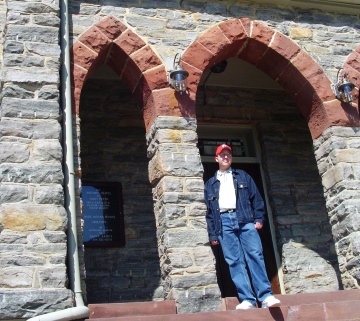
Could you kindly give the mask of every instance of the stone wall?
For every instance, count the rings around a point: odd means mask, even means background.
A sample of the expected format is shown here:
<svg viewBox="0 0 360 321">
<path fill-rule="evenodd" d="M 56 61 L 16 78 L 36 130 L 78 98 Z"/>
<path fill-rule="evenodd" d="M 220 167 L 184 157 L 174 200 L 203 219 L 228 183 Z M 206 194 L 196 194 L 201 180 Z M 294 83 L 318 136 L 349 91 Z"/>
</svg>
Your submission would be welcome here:
<svg viewBox="0 0 360 321">
<path fill-rule="evenodd" d="M 0 249 L 0 297 L 0 319 L 11 318 L 30 317 L 37 313 L 49 312 L 74 306 L 72 292 L 67 289 L 68 283 L 66 267 L 67 236 L 67 214 L 64 207 L 61 134 L 59 96 L 59 73 L 60 59 L 59 36 L 59 5 L 57 1 L 32 2 L 13 1 L 0 1 L 0 23 L 1 29 L 0 52 L 3 53 L 1 81 L 0 164 Z M 4 10 L 7 23 L 4 29 Z"/>
<path fill-rule="evenodd" d="M 337 68 L 342 66 L 345 59 L 360 42 L 359 28 L 360 20 L 357 15 L 347 15 L 315 10 L 307 10 L 292 8 L 280 8 L 248 3 L 229 1 L 204 1 L 200 0 L 182 1 L 178 0 L 164 1 L 122 1 L 120 6 L 99 0 L 95 5 L 92 1 L 86 2 L 70 1 L 71 25 L 73 41 L 91 26 L 105 17 L 111 15 L 119 19 L 127 25 L 157 52 L 169 70 L 173 68 L 173 61 L 175 53 L 182 52 L 205 30 L 224 20 L 243 17 L 247 17 L 277 30 L 291 39 L 302 48 L 306 50 L 324 70 L 327 75 L 332 79 L 336 76 Z"/>
<path fill-rule="evenodd" d="M 203 197 L 204 184 L 202 178 L 203 170 L 197 145 L 196 123 L 194 119 L 174 117 L 158 117 L 151 129 L 147 134 L 148 150 L 148 155 L 151 159 L 149 166 L 150 181 L 155 187 L 153 192 L 155 205 L 154 206 L 157 228 L 157 234 L 160 257 L 161 276 L 164 282 L 165 299 L 176 299 L 178 313 L 191 313 L 211 311 L 220 311 L 220 292 L 217 284 L 214 261 L 208 241 L 205 218 L 205 207 Z"/>
<path fill-rule="evenodd" d="M 2 70 L 3 60 L 3 46 L 5 39 L 4 39 L 5 34 L 6 20 L 6 12 L 7 8 L 5 0 L 1 0 L 0 3 L 0 70 Z"/>
<path fill-rule="evenodd" d="M 360 178 L 359 152 L 360 140 L 359 128 L 354 128 L 332 127 L 325 131 L 319 138 L 314 141 L 314 148 L 324 188 L 324 192 L 327 202 L 328 214 L 328 218 L 332 228 L 338 258 L 342 281 L 344 288 L 348 289 L 353 288 L 359 288 L 360 277 L 359 268 L 359 252 L 360 254 L 359 240 L 360 216 L 359 218 L 360 202 L 359 182 Z"/>
<path fill-rule="evenodd" d="M 50 0 L 32 2 L 10 0 L 0 2 L 0 52 L 1 74 L 0 171 L 1 205 L 0 210 L 1 283 L 0 318 L 20 318 L 73 306 L 71 291 L 67 289 L 65 262 L 66 248 L 66 217 L 63 205 L 62 179 L 61 114 L 59 106 L 59 77 L 60 59 L 59 36 L 59 2 Z M 82 2 L 73 0 L 70 4 L 72 41 L 98 21 L 109 15 L 113 15 L 122 21 L 149 44 L 171 70 L 175 52 L 183 52 L 200 33 L 218 22 L 235 17 L 249 17 L 279 31 L 288 36 L 315 59 L 329 77 L 333 78 L 347 56 L 359 43 L 359 16 L 330 13 L 313 10 L 282 9 L 229 1 L 121 1 L 121 5 L 112 1 Z M 163 219 L 174 204 L 181 204 L 185 220 L 177 220 L 175 224 L 186 224 L 193 227 L 196 232 L 201 231 L 203 222 L 197 218 L 202 207 L 193 209 L 190 204 L 199 204 L 201 167 L 195 145 L 196 127 L 193 120 L 159 118 L 147 136 L 151 161 L 151 181 L 154 185 L 155 216 L 158 221 L 161 256 L 164 260 L 162 273 L 166 297 L 176 297 L 181 303 L 181 312 L 207 310 L 218 298 L 216 287 L 212 287 L 214 275 L 207 257 L 204 264 L 202 255 L 195 259 L 190 250 L 186 249 L 187 267 L 179 274 L 178 268 L 166 270 L 167 261 L 177 262 L 183 250 L 177 247 L 167 221 Z M 350 146 L 357 138 L 357 131 L 339 128 L 330 129 L 316 141 L 317 159 L 325 188 L 328 209 L 336 238 L 344 287 L 358 287 L 357 238 L 358 195 L 353 187 L 358 179 L 358 163 L 349 157 L 355 152 L 338 146 L 329 135 L 333 133 L 342 145 Z M 325 219 L 320 205 L 321 219 L 317 222 L 311 222 L 312 230 L 302 230 L 295 221 L 278 220 L 287 232 L 287 224 L 291 224 L 291 237 L 296 236 L 291 243 L 281 241 L 288 253 L 299 253 L 299 244 L 305 240 L 314 242 L 324 232 L 320 225 Z M 196 273 L 203 274 L 209 281 L 199 284 L 200 290 L 188 291 L 182 290 L 193 284 Z M 305 196 L 296 188 L 280 192 L 292 195 L 294 201 Z M 204 234 L 198 233 L 196 245 L 206 253 Z M 274 214 L 280 209 L 285 198 L 274 198 Z M 179 155 L 183 150 L 183 144 L 190 147 L 186 159 Z M 318 275 L 297 272 L 308 280 Z M 306 185 L 306 197 L 317 194 Z M 188 198 L 189 191 L 195 191 L 195 199 Z M 321 239 L 319 244 L 326 244 L 331 239 Z M 194 298 L 202 304 L 193 307 Z M 194 232 L 181 226 L 180 231 Z M 290 138 L 283 131 L 280 138 Z M 291 239 L 286 233 L 281 234 L 279 229 L 280 236 Z M 163 162 L 168 168 L 158 168 Z M 269 175 L 269 182 L 277 178 Z M 175 276 L 165 280 L 172 272 Z M 80 161 L 76 170 L 80 173 Z M 190 169 L 183 164 L 192 164 Z M 319 266 L 324 262 L 319 259 Z M 292 269 L 298 268 L 287 264 Z M 57 304 L 53 305 L 55 296 Z"/>
</svg>

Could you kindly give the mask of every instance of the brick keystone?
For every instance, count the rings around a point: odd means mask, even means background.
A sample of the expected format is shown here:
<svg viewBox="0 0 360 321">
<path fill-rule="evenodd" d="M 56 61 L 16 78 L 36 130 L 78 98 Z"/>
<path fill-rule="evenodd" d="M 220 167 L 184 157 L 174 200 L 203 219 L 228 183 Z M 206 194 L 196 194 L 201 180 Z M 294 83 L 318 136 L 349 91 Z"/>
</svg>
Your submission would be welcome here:
<svg viewBox="0 0 360 321">
<path fill-rule="evenodd" d="M 272 39 L 275 32 L 275 31 L 260 23 L 261 22 L 254 21 L 252 25 L 251 33 L 250 37 L 258 42 L 263 44 L 267 46 L 269 45 Z"/>
<path fill-rule="evenodd" d="M 246 33 L 247 37 L 249 37 L 251 32 L 252 21 L 248 18 L 240 18 L 241 23 Z"/>
<path fill-rule="evenodd" d="M 232 20 L 223 22 L 218 25 L 218 27 L 222 32 L 227 39 L 231 42 L 233 42 L 246 39 L 248 36 L 248 34 L 240 20 L 236 19 L 237 20 Z"/>
<path fill-rule="evenodd" d="M 127 28 L 121 21 L 112 16 L 108 16 L 94 25 L 107 37 L 111 40 L 117 39 L 119 35 L 124 32 Z"/>
<path fill-rule="evenodd" d="M 127 55 L 131 55 L 133 53 L 146 45 L 146 44 L 140 37 L 130 30 L 127 30 L 127 31 L 123 33 L 115 40 L 114 39 L 114 44 L 116 45 L 124 51 Z"/>
<path fill-rule="evenodd" d="M 256 66 L 257 64 L 268 48 L 268 46 L 256 40 L 249 38 L 248 37 L 246 45 L 243 50 L 242 50 L 238 56 L 238 58 L 239 58 L 247 62 Z"/>
</svg>

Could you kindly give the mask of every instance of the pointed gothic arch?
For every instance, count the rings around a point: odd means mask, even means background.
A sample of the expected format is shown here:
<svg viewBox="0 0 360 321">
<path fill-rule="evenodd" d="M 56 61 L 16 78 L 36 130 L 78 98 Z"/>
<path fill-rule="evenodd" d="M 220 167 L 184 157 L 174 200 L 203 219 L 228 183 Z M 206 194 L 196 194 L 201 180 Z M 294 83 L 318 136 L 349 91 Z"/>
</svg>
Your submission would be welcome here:
<svg viewBox="0 0 360 321">
<path fill-rule="evenodd" d="M 124 82 L 135 95 L 143 109 L 143 116 L 147 132 L 158 115 L 185 116 L 192 116 L 193 112 L 188 113 L 192 108 L 183 108 L 184 104 L 179 104 L 174 95 L 174 91 L 168 86 L 166 71 L 164 64 L 159 57 L 148 44 L 122 22 L 114 17 L 110 16 L 98 22 L 81 35 L 72 46 L 71 54 L 72 72 L 72 84 L 73 114 L 79 114 L 80 97 L 83 86 L 85 82 L 97 68 L 103 64 L 107 64 L 118 74 L 120 79 Z"/>
<path fill-rule="evenodd" d="M 264 72 L 281 85 L 287 93 L 293 97 L 302 114 L 307 121 L 313 139 L 318 137 L 327 128 L 335 125 L 342 126 L 360 126 L 359 115 L 356 106 L 342 103 L 336 99 L 331 89 L 331 82 L 317 63 L 302 49 L 290 39 L 281 33 L 266 26 L 257 21 L 253 21 L 247 18 L 243 18 L 223 22 L 203 32 L 190 46 L 182 56 L 182 64 L 189 73 L 189 88 L 191 96 L 195 96 L 201 76 L 206 70 L 215 64 L 227 58 L 236 57 L 252 64 Z M 359 55 L 359 49 L 353 55 Z"/>
</svg>

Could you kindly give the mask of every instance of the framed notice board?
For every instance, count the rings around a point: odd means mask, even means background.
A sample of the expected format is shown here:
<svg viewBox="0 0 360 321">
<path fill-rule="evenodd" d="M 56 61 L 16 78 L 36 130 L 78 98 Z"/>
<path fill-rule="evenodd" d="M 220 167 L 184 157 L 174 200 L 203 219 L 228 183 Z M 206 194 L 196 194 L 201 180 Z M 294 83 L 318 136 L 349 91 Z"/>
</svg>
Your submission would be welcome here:
<svg viewBox="0 0 360 321">
<path fill-rule="evenodd" d="M 85 246 L 98 247 L 121 247 L 125 245 L 125 234 L 123 208 L 122 191 L 121 183 L 115 182 L 83 182 L 82 190 L 81 194 L 83 203 L 83 217 L 84 221 L 83 240 Z"/>
</svg>

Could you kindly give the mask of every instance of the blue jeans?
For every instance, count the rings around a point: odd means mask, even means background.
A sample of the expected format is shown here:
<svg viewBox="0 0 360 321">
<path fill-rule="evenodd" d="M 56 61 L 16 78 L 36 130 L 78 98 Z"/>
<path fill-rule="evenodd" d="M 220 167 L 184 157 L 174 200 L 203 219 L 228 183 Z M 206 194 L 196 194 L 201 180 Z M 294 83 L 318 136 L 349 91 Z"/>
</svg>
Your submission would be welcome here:
<svg viewBox="0 0 360 321">
<path fill-rule="evenodd" d="M 256 297 L 261 302 L 269 296 L 272 295 L 271 286 L 267 276 L 264 260 L 262 246 L 258 232 L 255 228 L 253 223 L 239 224 L 235 212 L 231 213 L 221 214 L 222 226 L 222 233 L 219 237 L 219 241 L 222 247 L 225 259 L 229 266 L 231 276 L 236 288 L 241 301 L 247 301 L 255 305 L 256 303 Z M 253 291 L 247 270 L 246 265 L 247 264 L 251 278 L 254 290 Z M 254 291 L 257 292 L 255 298 Z"/>
</svg>

